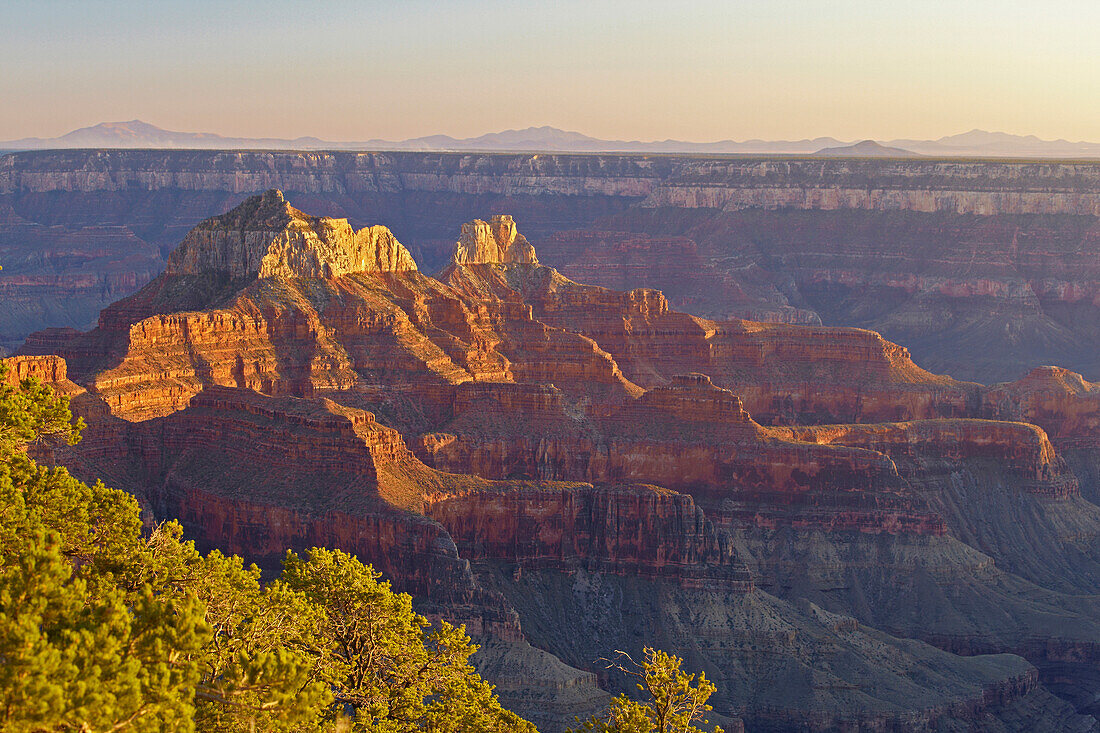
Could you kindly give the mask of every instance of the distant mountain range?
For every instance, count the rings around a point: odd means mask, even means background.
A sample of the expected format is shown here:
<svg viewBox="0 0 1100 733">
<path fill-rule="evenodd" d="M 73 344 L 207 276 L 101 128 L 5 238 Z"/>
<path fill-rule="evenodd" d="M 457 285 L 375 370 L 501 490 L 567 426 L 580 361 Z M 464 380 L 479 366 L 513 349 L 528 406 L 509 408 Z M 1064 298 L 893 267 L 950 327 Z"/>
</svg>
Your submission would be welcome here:
<svg viewBox="0 0 1100 733">
<path fill-rule="evenodd" d="M 829 137 L 798 140 L 770 141 L 756 139 L 745 141 L 726 140 L 707 143 L 674 140 L 648 141 L 605 140 L 547 126 L 491 133 L 471 138 L 454 138 L 443 134 L 398 141 L 375 139 L 353 142 L 326 141 L 315 137 L 301 137 L 293 139 L 227 137 L 215 134 L 169 131 L 138 120 L 126 122 L 104 123 L 76 130 L 55 138 L 30 138 L 0 142 L 0 151 L 70 148 L 125 148 L 391 150 L 504 152 L 604 152 L 767 155 L 778 154 L 860 157 L 905 157 L 914 155 L 940 157 L 1100 158 L 1100 143 L 1043 140 L 1036 137 L 978 130 L 931 140 L 908 140 L 846 142 Z"/>
</svg>

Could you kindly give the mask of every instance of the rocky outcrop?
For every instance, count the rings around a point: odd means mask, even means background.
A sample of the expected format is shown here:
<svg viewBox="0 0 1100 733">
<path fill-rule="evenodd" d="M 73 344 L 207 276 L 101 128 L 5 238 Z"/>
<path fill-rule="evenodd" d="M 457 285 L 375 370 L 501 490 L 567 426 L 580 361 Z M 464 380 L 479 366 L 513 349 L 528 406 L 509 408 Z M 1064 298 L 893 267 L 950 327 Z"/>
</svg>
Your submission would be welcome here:
<svg viewBox="0 0 1100 733">
<path fill-rule="evenodd" d="M 237 280 L 259 277 L 329 278 L 359 272 L 395 272 L 415 270 L 416 265 L 411 256 L 386 227 L 376 226 L 354 231 L 345 219 L 307 216 L 287 203 L 281 191 L 272 188 L 261 196 L 250 198 L 226 215 L 209 219 L 193 229 L 169 258 L 166 273 L 170 275 L 208 275 L 216 273 Z"/>
<path fill-rule="evenodd" d="M 645 288 L 622 292 L 575 283 L 549 267 L 473 267 L 452 265 L 439 274 L 440 280 L 470 300 L 521 303 L 531 308 L 532 317 L 553 327 L 583 335 L 605 350 L 631 383 L 647 388 L 661 385 L 672 376 L 690 370 L 710 375 L 716 384 L 732 389 L 756 418 L 764 423 L 900 420 L 974 415 L 981 386 L 930 373 L 914 364 L 908 350 L 868 330 L 772 324 L 744 321 L 711 321 L 672 311 L 663 293 Z"/>
<path fill-rule="evenodd" d="M 552 654 L 525 641 L 508 643 L 492 638 L 478 638 L 479 648 L 471 660 L 483 678 L 491 681 L 503 706 L 518 713 L 545 733 L 562 733 L 576 725 L 576 720 L 599 714 L 607 709 L 611 695 L 600 687 L 597 672 L 569 666 Z M 744 728 L 736 724 L 725 729 L 730 733 L 744 733 Z"/>
<path fill-rule="evenodd" d="M 613 357 L 627 379 L 643 387 L 657 387 L 674 375 L 689 370 L 709 375 L 715 383 L 736 393 L 756 419 L 764 423 L 811 422 L 855 422 L 964 416 L 974 413 L 980 386 L 931 373 L 914 364 L 908 350 L 867 330 L 773 324 L 743 321 L 711 321 L 673 311 L 660 291 L 638 289 L 624 293 L 574 283 L 554 271 L 510 273 L 509 288 L 532 305 L 534 316 L 548 324 L 589 336 Z M 501 297 L 515 297 L 498 285 L 481 286 Z M 467 291 L 477 290 L 464 282 Z"/>
<path fill-rule="evenodd" d="M 0 360 L 7 367 L 6 380 L 8 384 L 14 386 L 28 378 L 36 379 L 54 389 L 58 393 L 68 397 L 85 391 L 67 377 L 67 365 L 64 359 L 56 356 L 16 356 Z"/>
<path fill-rule="evenodd" d="M 716 388 L 709 375 L 697 373 L 673 375 L 668 385 L 651 388 L 640 397 L 639 402 L 643 409 L 664 412 L 682 421 L 738 424 L 749 423 L 751 419 L 740 398 L 727 389 Z"/>
<path fill-rule="evenodd" d="M 943 534 L 943 521 L 901 480 L 892 461 L 877 450 L 824 445 L 756 424 L 733 393 L 713 385 L 705 375 L 691 374 L 675 377 L 669 385 L 645 392 L 640 398 L 581 417 L 571 412 L 562 391 L 541 386 L 473 385 L 458 390 L 453 419 L 440 430 L 424 436 L 417 448 L 427 463 L 443 470 L 495 478 L 575 480 L 610 484 L 635 481 L 657 484 L 691 494 L 715 520 L 751 526 L 853 529 L 871 533 Z M 513 416 L 522 409 L 522 419 Z"/>
<path fill-rule="evenodd" d="M 1077 481 L 1057 455 L 1045 432 L 1038 426 L 1024 423 L 966 419 L 960 420 L 927 420 L 918 422 L 850 425 L 821 425 L 771 429 L 772 434 L 788 436 L 792 439 L 816 443 L 856 446 L 884 453 L 897 463 L 907 461 L 911 478 L 918 479 L 930 469 L 927 460 L 931 454 L 948 466 L 957 466 L 969 460 L 989 460 L 1017 476 L 1016 487 L 1038 495 L 1059 498 L 1076 495 L 1078 490 Z"/>
<path fill-rule="evenodd" d="M 996 419 L 1022 420 L 1041 426 L 1050 436 L 1059 453 L 1069 464 L 1080 481 L 1082 493 L 1092 502 L 1100 504 L 1100 422 L 1100 386 L 1085 379 L 1080 374 L 1058 367 L 1044 366 L 1036 368 L 1017 381 L 992 385 L 983 392 L 982 409 L 984 416 Z"/>
<path fill-rule="evenodd" d="M 996 419 L 1023 420 L 1043 427 L 1057 444 L 1067 448 L 1071 447 L 1100 445 L 1100 385 L 1087 381 L 1079 374 L 1060 367 L 1044 366 L 1035 369 L 1015 382 L 994 385 L 985 390 L 982 396 L 982 409 L 985 414 Z"/>
<path fill-rule="evenodd" d="M 516 225 L 511 216 L 503 215 L 495 215 L 487 222 L 478 219 L 462 225 L 461 236 L 455 247 L 451 262 L 458 265 L 479 264 L 525 264 L 538 265 L 534 249 L 523 235 L 518 232 Z"/>
<path fill-rule="evenodd" d="M 325 390 L 348 390 L 384 375 L 423 390 L 436 390 L 469 381 L 561 382 L 591 392 L 637 394 L 612 358 L 588 337 L 535 320 L 530 307 L 512 297 L 495 297 L 490 292 L 470 294 L 408 269 L 395 272 L 360 272 L 330 277 L 259 277 L 248 283 L 237 276 L 246 271 L 217 271 L 188 266 L 185 270 L 171 269 L 140 292 L 103 311 L 98 328 L 83 336 L 60 339 L 45 335 L 27 341 L 25 352 L 57 351 L 68 358 L 75 374 L 90 381 L 115 413 L 137 421 L 179 410 L 206 385 L 246 387 L 267 393 L 306 396 Z M 279 196 L 274 193 L 249 200 L 229 214 L 202 225 L 200 233 L 231 231 L 231 241 L 279 242 L 297 235 L 302 220 Z M 171 261 L 193 263 L 196 241 L 207 241 L 189 236 Z M 472 282 L 483 282 L 478 272 L 489 265 L 460 266 Z M 265 268 L 277 251 L 270 248 L 261 259 L 256 252 L 248 256 Z M 213 256 L 209 262 L 238 262 L 238 254 Z M 282 222 L 283 230 L 273 232 L 270 221 Z"/>
</svg>

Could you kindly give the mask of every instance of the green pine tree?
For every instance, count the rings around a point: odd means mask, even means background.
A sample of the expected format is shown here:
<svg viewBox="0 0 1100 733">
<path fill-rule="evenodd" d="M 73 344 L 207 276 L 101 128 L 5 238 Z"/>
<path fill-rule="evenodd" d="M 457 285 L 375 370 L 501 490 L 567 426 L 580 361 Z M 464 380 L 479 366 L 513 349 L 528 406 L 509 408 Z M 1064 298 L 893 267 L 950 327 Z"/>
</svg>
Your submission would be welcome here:
<svg viewBox="0 0 1100 733">
<path fill-rule="evenodd" d="M 583 723 L 576 733 L 583 731 L 596 731 L 600 733 L 705 733 L 695 724 L 708 725 L 703 715 L 712 709 L 706 702 L 716 689 L 703 672 L 693 675 L 682 672 L 682 659 L 646 646 L 643 660 L 639 665 L 624 652 L 619 652 L 619 660 L 609 666 L 639 680 L 636 685 L 643 698 L 640 702 L 621 694 L 614 698 L 606 715 L 594 717 Z M 722 728 L 714 727 L 713 733 L 722 733 Z"/>
<path fill-rule="evenodd" d="M 75 479 L 65 468 L 39 466 L 27 454 L 27 447 L 46 440 L 78 442 L 83 424 L 72 419 L 67 400 L 33 379 L 9 385 L 6 366 L 0 361 L 0 730 L 22 733 L 60 731 L 88 733 L 166 731 L 222 733 L 356 731 L 535 731 L 534 727 L 505 709 L 467 661 L 476 648 L 460 626 L 432 625 L 413 611 L 409 595 L 393 593 L 377 572 L 343 552 L 313 549 L 305 560 L 289 552 L 282 579 L 263 585 L 259 569 L 218 551 L 201 555 L 174 521 L 143 529 L 138 501 L 126 493 Z"/>
</svg>

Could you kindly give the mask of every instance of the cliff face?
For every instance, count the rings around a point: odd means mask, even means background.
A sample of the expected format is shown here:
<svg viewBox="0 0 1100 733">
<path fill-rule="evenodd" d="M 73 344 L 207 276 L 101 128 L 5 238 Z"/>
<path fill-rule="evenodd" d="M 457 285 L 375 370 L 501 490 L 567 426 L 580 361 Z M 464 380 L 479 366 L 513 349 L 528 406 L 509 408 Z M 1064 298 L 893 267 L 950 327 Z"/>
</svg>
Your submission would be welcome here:
<svg viewBox="0 0 1100 733">
<path fill-rule="evenodd" d="M 25 379 L 36 379 L 52 387 L 58 394 L 69 396 L 85 391 L 67 378 L 67 365 L 64 359 L 56 356 L 22 356 L 7 358 L 2 361 L 8 368 L 6 380 L 9 385 L 15 386 Z"/>
<path fill-rule="evenodd" d="M 650 486 L 623 486 L 599 489 L 589 485 L 571 488 L 510 488 L 494 493 L 483 492 L 478 496 L 428 496 L 424 512 L 448 528 L 462 555 L 472 561 L 503 560 L 527 569 L 585 569 L 634 577 L 672 578 L 685 587 L 707 587 L 728 591 L 749 592 L 752 588 L 751 576 L 689 496 Z"/>
<path fill-rule="evenodd" d="M 500 277 L 483 277 L 482 282 L 499 283 L 483 287 L 498 297 L 519 297 L 532 304 L 533 314 L 546 323 L 588 336 L 613 356 L 627 378 L 643 387 L 659 386 L 674 375 L 688 370 L 709 374 L 716 384 L 734 391 L 742 399 L 747 410 L 762 422 L 895 420 L 967 415 L 973 408 L 978 386 L 928 372 L 913 363 L 908 350 L 866 330 L 783 325 L 741 321 L 710 321 L 673 311 L 661 292 L 642 288 L 624 293 L 574 283 L 553 270 L 512 271 L 507 289 L 499 285 Z"/>
<path fill-rule="evenodd" d="M 983 392 L 982 410 L 985 416 L 997 419 L 1008 419 L 1028 421 L 1043 427 L 1079 479 L 1082 493 L 1092 502 L 1100 501 L 1100 414 L 1100 386 L 1085 379 L 1079 374 L 1059 367 L 1037 367 L 1019 380 L 993 385 Z"/>
<path fill-rule="evenodd" d="M 193 398 L 187 407 L 161 418 L 129 423 L 109 416 L 95 395 L 85 394 L 74 406 L 90 423 L 85 438 L 77 447 L 62 449 L 58 458 L 84 477 L 105 476 L 144 499 L 158 517 L 176 517 L 199 542 L 270 564 L 277 563 L 285 549 L 335 544 L 375 564 L 402 588 L 440 603 L 473 604 L 479 591 L 469 573 L 468 561 L 503 561 L 538 568 L 572 569 L 578 567 L 667 578 L 694 585 L 709 583 L 750 592 L 751 578 L 688 495 L 646 486 L 594 488 L 591 484 L 501 481 L 435 472 L 414 457 L 397 431 L 379 424 L 371 413 L 322 398 L 267 397 L 246 389 L 210 387 Z M 15 357 L 13 373 L 55 359 Z M 60 369 L 37 371 L 64 381 L 63 361 Z M 238 464 L 251 466 L 246 475 L 230 469 Z"/>
<path fill-rule="evenodd" d="M 599 410 L 585 418 L 571 413 L 561 391 L 520 387 L 521 392 L 492 385 L 458 391 L 454 418 L 439 431 L 422 437 L 419 449 L 425 460 L 441 470 L 498 478 L 510 477 L 590 481 L 602 484 L 636 481 L 657 484 L 691 494 L 715 520 L 762 527 L 793 526 L 892 533 L 943 534 L 943 522 L 902 480 L 890 459 L 880 451 L 818 444 L 755 424 L 734 394 L 713 385 L 705 375 L 683 375 L 620 406 Z M 522 422 L 514 416 L 522 409 Z"/>
<path fill-rule="evenodd" d="M 994 385 L 983 392 L 982 410 L 991 417 L 1026 421 L 1043 427 L 1059 445 L 1064 447 L 1095 446 L 1100 442 L 1100 385 L 1087 381 L 1079 374 L 1062 368 L 1046 366 L 1037 368 L 1015 382 Z"/>
<path fill-rule="evenodd" d="M 218 190 L 243 193 L 277 187 L 307 193 L 416 190 L 461 193 L 603 195 L 644 198 L 648 205 L 728 209 L 747 208 L 866 209 L 934 211 L 987 214 L 1004 213 L 1062 213 L 1100 215 L 1100 199 L 1095 190 L 1100 180 L 1100 165 L 1092 163 L 906 160 L 825 160 L 709 159 L 692 157 L 624 155 L 514 155 L 419 153 L 363 153 L 110 150 L 106 151 L 49 151 L 13 154 L 0 158 L 0 194 L 53 191 L 84 192 L 171 188 L 187 190 Z"/>
<path fill-rule="evenodd" d="M 1016 486 L 1040 495 L 1063 497 L 1076 494 L 1076 481 L 1067 470 L 1044 431 L 1037 426 L 1023 423 L 976 420 L 929 420 L 907 423 L 888 423 L 869 425 L 823 425 L 772 429 L 772 434 L 788 436 L 792 439 L 822 444 L 858 446 L 884 453 L 896 462 L 906 461 L 915 479 L 922 472 L 927 473 L 930 467 L 914 465 L 933 451 L 938 459 L 949 465 L 957 465 L 967 460 L 984 459 L 997 462 L 1004 470 L 1016 474 L 1020 480 Z"/>
</svg>

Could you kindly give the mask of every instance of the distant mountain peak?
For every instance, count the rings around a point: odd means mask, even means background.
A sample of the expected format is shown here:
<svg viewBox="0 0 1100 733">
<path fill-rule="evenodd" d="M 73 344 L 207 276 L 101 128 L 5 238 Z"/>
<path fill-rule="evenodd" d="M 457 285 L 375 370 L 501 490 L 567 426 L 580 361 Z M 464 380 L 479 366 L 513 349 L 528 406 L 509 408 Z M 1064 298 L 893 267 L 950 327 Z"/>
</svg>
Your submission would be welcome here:
<svg viewBox="0 0 1100 733">
<path fill-rule="evenodd" d="M 137 119 L 128 121 L 106 122 L 100 123 L 94 127 L 118 128 L 123 127 L 131 129 L 139 129 L 152 130 L 162 132 L 167 131 L 150 123 Z"/>
<path fill-rule="evenodd" d="M 905 149 L 883 145 L 873 140 L 868 139 L 848 146 L 829 147 L 823 148 L 814 153 L 813 156 L 830 157 L 918 157 L 916 153 Z"/>
</svg>

